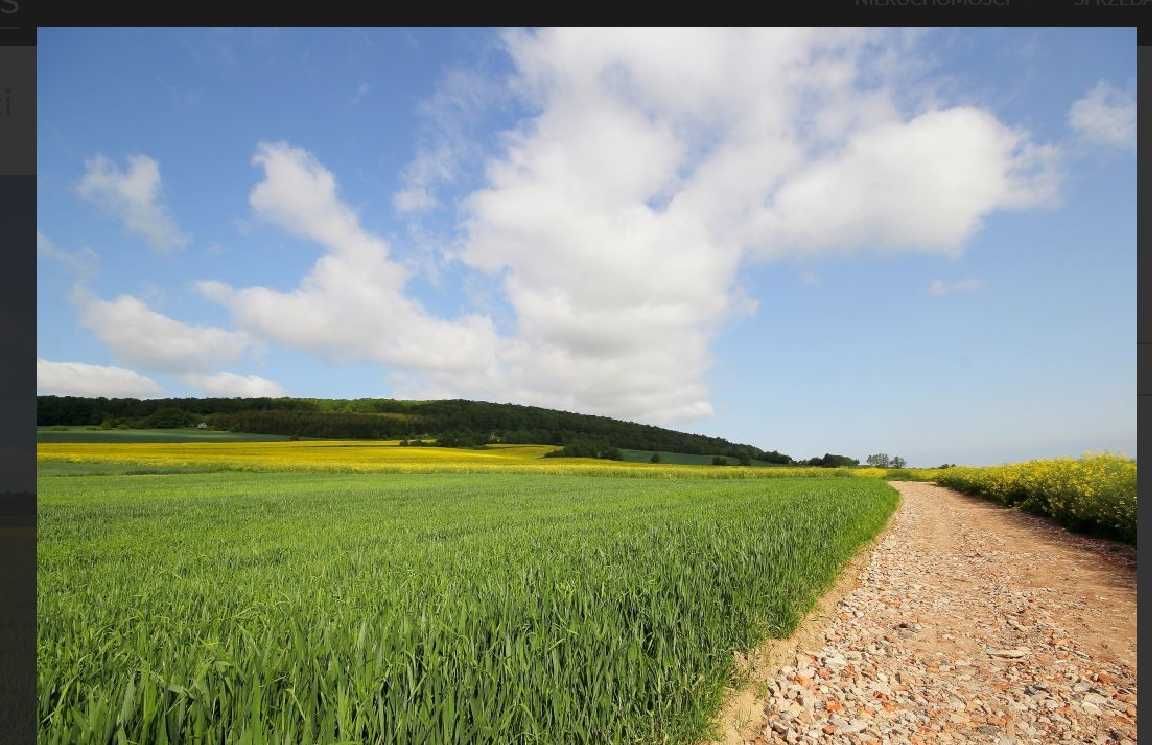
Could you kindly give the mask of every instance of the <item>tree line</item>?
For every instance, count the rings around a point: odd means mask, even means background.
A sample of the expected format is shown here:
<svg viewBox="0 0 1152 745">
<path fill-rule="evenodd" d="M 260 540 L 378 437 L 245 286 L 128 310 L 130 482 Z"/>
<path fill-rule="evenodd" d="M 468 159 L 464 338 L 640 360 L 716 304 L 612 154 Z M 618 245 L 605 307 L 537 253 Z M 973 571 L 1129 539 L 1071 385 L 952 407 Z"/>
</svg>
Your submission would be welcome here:
<svg viewBox="0 0 1152 745">
<path fill-rule="evenodd" d="M 608 443 L 607 447 L 724 456 L 738 461 L 755 460 L 784 465 L 794 463 L 788 454 L 705 435 L 693 434 L 596 415 L 582 414 L 540 407 L 461 400 L 412 401 L 389 399 L 229 398 L 183 398 L 151 399 L 38 396 L 38 426 L 183 427 L 205 423 L 213 429 L 301 437 L 372 439 L 409 439 L 428 438 L 474 446 L 495 442 L 526 444 L 580 445 L 584 443 Z"/>
</svg>

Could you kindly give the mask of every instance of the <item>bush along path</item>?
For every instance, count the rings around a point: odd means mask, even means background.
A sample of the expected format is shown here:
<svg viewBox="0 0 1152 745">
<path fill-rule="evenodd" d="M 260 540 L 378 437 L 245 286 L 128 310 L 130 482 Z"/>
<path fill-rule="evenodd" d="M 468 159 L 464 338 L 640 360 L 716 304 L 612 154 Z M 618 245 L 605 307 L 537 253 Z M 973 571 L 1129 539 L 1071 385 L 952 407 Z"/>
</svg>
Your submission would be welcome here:
<svg viewBox="0 0 1152 745">
<path fill-rule="evenodd" d="M 859 577 L 859 585 L 843 597 L 811 649 L 801 649 L 768 683 L 762 719 L 745 729 L 744 743 L 993 743 L 1121 743 L 1133 745 L 1137 740 L 1135 551 L 1131 546 L 1071 534 L 1046 520 L 928 483 L 894 483 L 904 501 Z"/>
<path fill-rule="evenodd" d="M 1032 461 L 996 467 L 974 468 L 951 468 L 939 471 L 929 479 L 964 493 L 988 498 L 1007 506 L 1015 506 L 1032 513 L 1050 516 L 1058 522 L 1075 530 L 1132 543 L 1137 541 L 1137 463 L 1127 458 L 1108 454 L 1096 454 L 1077 459 L 1070 458 Z"/>
</svg>

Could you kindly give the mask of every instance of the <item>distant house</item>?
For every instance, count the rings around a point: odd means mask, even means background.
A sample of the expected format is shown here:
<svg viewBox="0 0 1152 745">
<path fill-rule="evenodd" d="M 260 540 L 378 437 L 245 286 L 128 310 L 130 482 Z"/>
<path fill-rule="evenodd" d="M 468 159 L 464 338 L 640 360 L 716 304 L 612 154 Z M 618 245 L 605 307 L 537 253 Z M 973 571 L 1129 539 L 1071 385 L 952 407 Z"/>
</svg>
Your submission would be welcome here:
<svg viewBox="0 0 1152 745">
<path fill-rule="evenodd" d="M 201 422 L 196 425 L 197 430 L 198 429 L 207 429 L 208 427 L 207 423 L 205 422 Z"/>
</svg>

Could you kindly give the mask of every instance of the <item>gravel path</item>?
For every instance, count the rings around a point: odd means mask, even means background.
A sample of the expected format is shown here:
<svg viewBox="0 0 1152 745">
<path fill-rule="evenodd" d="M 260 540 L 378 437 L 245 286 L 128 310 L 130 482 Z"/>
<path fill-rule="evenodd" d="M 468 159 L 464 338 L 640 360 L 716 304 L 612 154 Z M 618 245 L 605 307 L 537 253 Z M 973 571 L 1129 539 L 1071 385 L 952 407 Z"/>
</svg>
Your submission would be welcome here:
<svg viewBox="0 0 1152 745">
<path fill-rule="evenodd" d="M 1136 611 L 1135 552 L 1128 547 L 1071 535 L 1050 523 L 930 484 L 895 481 L 904 501 L 857 579 L 859 584 L 840 598 L 821 630 L 807 632 L 815 641 L 791 656 L 763 691 L 763 718 L 744 729 L 743 742 L 761 743 L 1136 743 Z"/>
</svg>

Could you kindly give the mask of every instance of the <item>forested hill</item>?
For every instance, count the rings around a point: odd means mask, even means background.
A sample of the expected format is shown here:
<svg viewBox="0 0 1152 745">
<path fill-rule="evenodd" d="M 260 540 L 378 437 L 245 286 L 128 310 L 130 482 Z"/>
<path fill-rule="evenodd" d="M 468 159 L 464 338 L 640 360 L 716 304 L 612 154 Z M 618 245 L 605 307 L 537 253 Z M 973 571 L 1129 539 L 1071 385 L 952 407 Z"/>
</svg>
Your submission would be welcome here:
<svg viewBox="0 0 1152 745">
<path fill-rule="evenodd" d="M 467 445 L 488 442 L 563 444 L 594 439 L 621 448 L 746 457 L 774 463 L 791 463 L 790 456 L 727 440 L 597 416 L 529 406 L 461 400 L 414 401 L 387 399 L 216 398 L 148 399 L 38 396 L 38 425 L 98 425 L 108 427 L 185 427 L 205 422 L 214 429 L 306 437 L 387 439 L 431 437 Z"/>
</svg>

